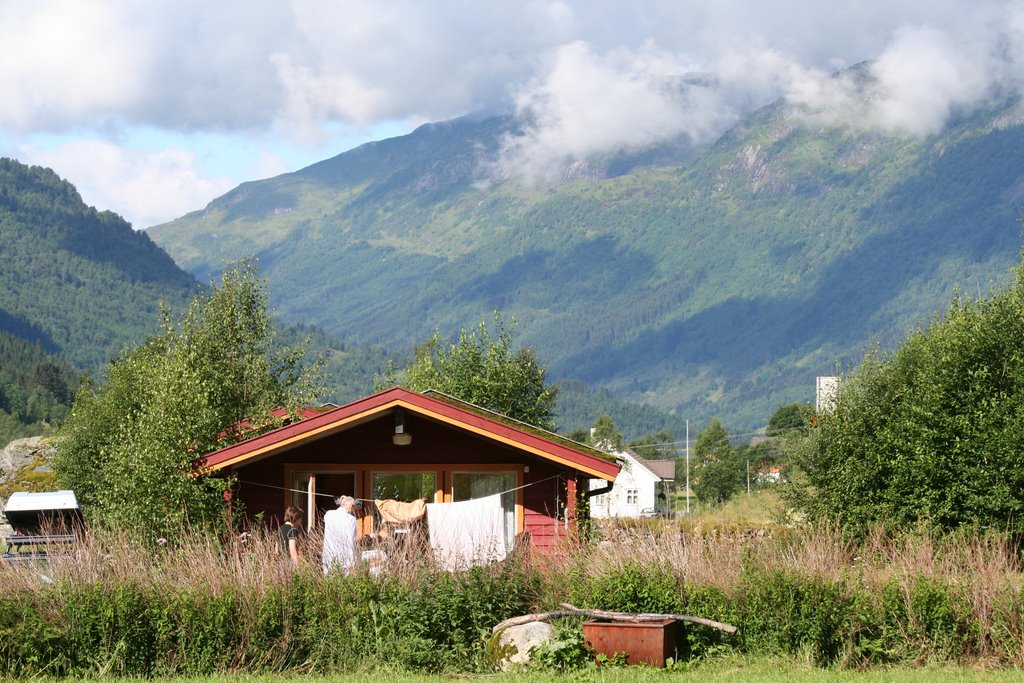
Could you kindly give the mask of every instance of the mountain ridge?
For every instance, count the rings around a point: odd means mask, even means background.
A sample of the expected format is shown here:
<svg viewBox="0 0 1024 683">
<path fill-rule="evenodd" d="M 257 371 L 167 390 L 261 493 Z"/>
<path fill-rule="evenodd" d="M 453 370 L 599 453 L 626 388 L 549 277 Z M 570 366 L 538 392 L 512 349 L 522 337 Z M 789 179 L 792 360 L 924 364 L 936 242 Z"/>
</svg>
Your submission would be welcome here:
<svg viewBox="0 0 1024 683">
<path fill-rule="evenodd" d="M 113 213 L 86 207 L 75 187 L 48 168 L 27 166 L 9 158 L 0 160 L 0 265 L 0 331 L 0 444 L 14 437 L 48 434 L 66 415 L 82 370 L 101 376 L 112 356 L 158 331 L 158 302 L 163 300 L 174 315 L 200 286 L 192 276 L 179 269 L 164 251 Z M 308 340 L 308 361 L 323 359 L 324 383 L 330 394 L 322 398 L 342 403 L 367 395 L 388 362 L 403 363 L 402 354 L 389 354 L 378 348 L 347 343 L 313 326 L 278 325 L 278 341 L 291 345 Z M 622 421 L 623 432 L 638 436 L 641 426 L 664 423 L 665 416 L 653 411 L 626 405 L 607 395 L 591 395 L 585 386 L 566 387 L 566 424 L 589 426 L 596 416 L 582 413 L 600 408 L 614 412 Z"/>
<path fill-rule="evenodd" d="M 1016 101 L 974 112 L 935 136 L 918 138 L 807 117 L 782 100 L 754 112 L 706 148 L 636 153 L 659 161 L 632 165 L 625 174 L 599 173 L 545 186 L 474 182 L 474 176 L 518 125 L 512 119 L 456 120 L 362 147 L 286 176 L 244 184 L 245 196 L 229 193 L 203 210 L 148 232 L 194 274 L 216 269 L 216 260 L 245 249 L 257 254 L 271 282 L 272 303 L 287 319 L 318 324 L 342 338 L 405 350 L 437 329 L 448 335 L 498 309 L 518 320 L 520 340 L 538 350 L 555 379 L 578 379 L 696 420 L 720 417 L 742 429 L 756 427 L 781 403 L 813 400 L 814 377 L 855 361 L 872 342 L 888 346 L 944 308 L 955 288 L 988 288 L 1007 281 L 1007 268 L 1017 260 L 1024 162 L 1012 154 L 1024 146 L 1024 127 Z M 228 198 L 247 207 L 250 214 L 227 213 Z"/>
<path fill-rule="evenodd" d="M 182 305 L 198 284 L 191 275 L 179 269 L 170 256 L 143 232 L 135 231 L 117 214 L 86 207 L 75 187 L 47 168 L 25 165 L 11 159 L 0 159 L 0 290 L 0 329 L 31 341 L 38 341 L 47 352 L 57 353 L 80 369 L 99 370 L 145 320 L 148 325 L 157 319 L 157 303 L 163 298 L 171 306 Z"/>
</svg>

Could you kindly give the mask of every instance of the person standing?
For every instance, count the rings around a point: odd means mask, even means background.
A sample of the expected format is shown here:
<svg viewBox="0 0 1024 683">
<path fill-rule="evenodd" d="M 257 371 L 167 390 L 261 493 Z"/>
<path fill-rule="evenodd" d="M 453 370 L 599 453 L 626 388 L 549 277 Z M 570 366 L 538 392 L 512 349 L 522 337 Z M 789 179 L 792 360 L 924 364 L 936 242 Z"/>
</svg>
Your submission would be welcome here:
<svg viewBox="0 0 1024 683">
<path fill-rule="evenodd" d="M 292 567 L 298 567 L 299 563 L 299 556 L 298 545 L 301 532 L 301 522 L 303 514 L 303 510 L 295 506 L 290 506 L 285 510 L 284 517 L 284 522 L 279 529 L 278 532 L 282 552 L 288 557 Z"/>
<path fill-rule="evenodd" d="M 357 532 L 356 503 L 355 499 L 346 495 L 335 498 L 337 509 L 326 511 L 324 518 L 324 525 L 322 563 L 324 573 L 328 574 L 339 568 L 346 573 L 351 573 L 356 564 L 356 536 Z"/>
</svg>

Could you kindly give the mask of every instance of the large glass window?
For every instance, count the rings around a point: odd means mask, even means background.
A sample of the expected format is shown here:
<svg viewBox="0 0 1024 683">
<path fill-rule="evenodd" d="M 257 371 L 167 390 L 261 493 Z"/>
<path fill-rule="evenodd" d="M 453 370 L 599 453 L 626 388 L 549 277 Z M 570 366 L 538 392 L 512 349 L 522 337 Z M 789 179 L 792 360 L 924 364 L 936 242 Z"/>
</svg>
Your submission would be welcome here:
<svg viewBox="0 0 1024 683">
<path fill-rule="evenodd" d="M 300 508 L 304 510 L 307 508 L 307 491 L 309 491 L 311 486 L 312 473 L 308 472 L 293 472 L 291 478 L 290 487 L 290 505 Z"/>
<path fill-rule="evenodd" d="M 453 472 L 452 477 L 452 502 L 470 500 L 500 493 L 502 507 L 504 515 L 504 526 L 506 547 L 512 549 L 516 532 L 516 497 L 517 477 L 515 472 Z"/>
<path fill-rule="evenodd" d="M 313 528 L 320 524 L 325 512 L 336 507 L 334 500 L 337 496 L 346 495 L 355 496 L 355 476 L 353 472 L 313 471 L 292 471 L 290 486 L 290 504 L 306 511 L 307 525 Z M 313 507 L 308 504 L 310 491 L 313 495 Z"/>
<path fill-rule="evenodd" d="M 430 502 L 434 502 L 437 489 L 437 472 L 374 472 L 372 482 L 373 499 L 390 499 L 408 502 L 422 498 Z"/>
</svg>

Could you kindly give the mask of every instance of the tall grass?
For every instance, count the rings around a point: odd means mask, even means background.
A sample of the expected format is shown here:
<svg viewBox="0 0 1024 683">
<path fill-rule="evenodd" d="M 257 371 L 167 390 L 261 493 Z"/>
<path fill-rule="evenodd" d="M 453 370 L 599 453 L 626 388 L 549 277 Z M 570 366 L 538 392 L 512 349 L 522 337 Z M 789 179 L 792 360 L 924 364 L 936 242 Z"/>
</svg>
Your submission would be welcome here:
<svg viewBox="0 0 1024 683">
<path fill-rule="evenodd" d="M 1018 548 L 998 534 L 964 534 L 942 537 L 926 531 L 894 537 L 878 532 L 859 542 L 851 542 L 838 528 L 826 527 L 798 529 L 715 526 L 706 531 L 672 522 L 645 520 L 603 524 L 599 539 L 588 548 L 550 558 L 545 583 L 558 595 L 571 595 L 582 606 L 639 611 L 687 612 L 739 625 L 739 634 L 727 637 L 688 626 L 689 654 L 701 657 L 723 646 L 750 652 L 803 655 L 821 664 L 862 665 L 877 663 L 937 661 L 1024 667 L 1024 601 L 1020 592 L 1024 575 Z"/>
<path fill-rule="evenodd" d="M 659 519 L 636 523 L 603 523 L 586 546 L 566 544 L 550 552 L 521 552 L 502 563 L 452 575 L 437 570 L 424 546 L 413 543 L 390 555 L 378 576 L 364 568 L 352 575 L 323 576 L 318 563 L 319 538 L 305 541 L 305 564 L 297 570 L 288 565 L 273 534 L 256 533 L 243 541 L 184 531 L 166 545 L 146 546 L 126 531 L 86 533 L 70 553 L 52 556 L 46 568 L 25 565 L 4 568 L 0 585 L 0 673 L 10 675 L 203 675 L 241 672 L 333 673 L 386 667 L 425 671 L 489 671 L 486 643 L 492 626 L 505 618 L 551 608 L 567 600 L 581 607 L 643 612 L 682 612 L 733 623 L 740 631 L 732 636 L 689 624 L 684 630 L 683 657 L 699 658 L 730 650 L 747 654 L 797 656 L 822 665 L 863 666 L 879 663 L 949 662 L 977 666 L 1024 667 L 1024 576 L 1017 548 L 1001 536 L 982 534 L 940 537 L 924 532 L 894 538 L 879 532 L 854 544 L 835 528 L 781 529 L 715 528 L 703 531 Z"/>
</svg>

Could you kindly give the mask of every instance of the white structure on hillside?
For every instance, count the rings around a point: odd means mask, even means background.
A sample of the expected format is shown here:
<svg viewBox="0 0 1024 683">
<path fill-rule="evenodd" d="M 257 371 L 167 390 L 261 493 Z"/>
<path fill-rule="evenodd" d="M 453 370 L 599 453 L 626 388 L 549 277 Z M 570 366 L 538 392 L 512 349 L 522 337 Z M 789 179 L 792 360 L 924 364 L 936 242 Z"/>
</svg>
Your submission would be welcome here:
<svg viewBox="0 0 1024 683">
<path fill-rule="evenodd" d="M 615 454 L 622 462 L 623 466 L 610 492 L 593 496 L 590 500 L 590 513 L 593 518 L 657 516 L 669 514 L 671 505 L 670 486 L 674 478 L 675 460 L 645 460 L 636 453 L 628 449 Z M 592 480 L 591 490 L 604 487 L 605 482 Z"/>
<path fill-rule="evenodd" d="M 821 414 L 827 412 L 831 412 L 835 406 L 835 402 L 839 384 L 839 377 L 835 376 L 818 376 L 816 379 L 816 413 Z"/>
</svg>

